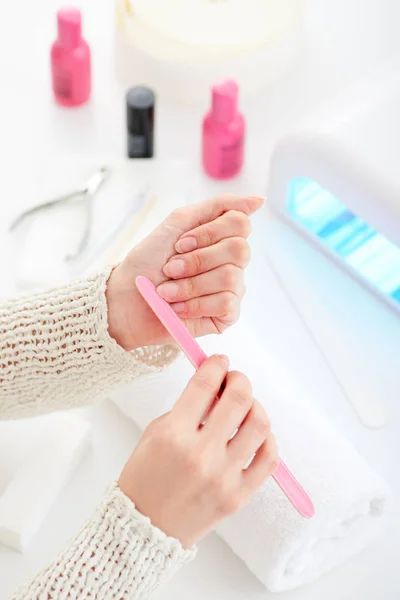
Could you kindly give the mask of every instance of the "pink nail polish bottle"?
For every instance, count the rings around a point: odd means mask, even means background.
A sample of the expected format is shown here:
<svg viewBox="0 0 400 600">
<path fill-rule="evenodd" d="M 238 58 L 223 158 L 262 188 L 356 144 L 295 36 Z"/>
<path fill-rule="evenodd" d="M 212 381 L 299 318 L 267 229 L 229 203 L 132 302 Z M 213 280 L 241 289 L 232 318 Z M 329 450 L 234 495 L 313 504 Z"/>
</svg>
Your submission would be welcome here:
<svg viewBox="0 0 400 600">
<path fill-rule="evenodd" d="M 91 89 L 91 78 L 90 49 L 86 41 L 82 38 L 81 29 L 81 13 L 77 8 L 69 7 L 60 9 L 57 14 L 58 36 L 51 48 L 51 61 L 52 85 L 55 99 L 58 104 L 69 107 L 79 106 L 89 100 Z"/>
<path fill-rule="evenodd" d="M 239 173 L 242 167 L 244 151 L 245 121 L 243 116 L 238 109 L 238 86 L 235 81 L 227 80 L 212 87 L 212 105 L 210 110 L 206 115 L 203 121 L 202 156 L 204 170 L 210 176 L 217 179 L 230 179 Z"/>
</svg>

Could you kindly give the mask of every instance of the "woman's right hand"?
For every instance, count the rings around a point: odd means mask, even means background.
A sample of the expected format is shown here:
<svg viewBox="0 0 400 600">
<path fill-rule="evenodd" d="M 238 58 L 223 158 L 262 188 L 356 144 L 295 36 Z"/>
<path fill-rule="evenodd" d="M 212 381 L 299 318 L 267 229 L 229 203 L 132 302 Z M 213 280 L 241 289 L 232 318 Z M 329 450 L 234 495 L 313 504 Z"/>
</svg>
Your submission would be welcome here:
<svg viewBox="0 0 400 600">
<path fill-rule="evenodd" d="M 275 470 L 278 464 L 278 458 L 275 440 L 270 430 L 270 423 L 262 405 L 253 399 L 250 381 L 241 373 L 228 371 L 228 358 L 214 355 L 207 360 L 193 376 L 184 392 L 170 412 L 150 423 L 123 470 L 119 480 L 120 489 L 135 503 L 137 509 L 168 535 L 180 540 L 183 546 L 188 548 L 215 527 L 220 520 L 238 510 Z M 214 400 L 219 392 L 221 397 L 214 405 Z"/>
</svg>

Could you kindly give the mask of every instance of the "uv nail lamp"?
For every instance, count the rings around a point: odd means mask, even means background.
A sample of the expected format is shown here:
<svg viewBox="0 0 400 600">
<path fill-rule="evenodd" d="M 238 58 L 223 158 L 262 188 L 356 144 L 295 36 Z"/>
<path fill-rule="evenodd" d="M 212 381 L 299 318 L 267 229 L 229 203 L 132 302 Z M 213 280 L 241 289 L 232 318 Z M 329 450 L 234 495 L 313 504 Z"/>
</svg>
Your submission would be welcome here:
<svg viewBox="0 0 400 600">
<path fill-rule="evenodd" d="M 372 172 L 367 165 L 362 166 L 358 160 L 328 138 L 320 137 L 302 137 L 288 140 L 280 146 L 275 156 L 274 176 L 271 185 L 270 199 L 275 209 L 313 244 L 391 308 L 400 314 L 400 191 L 389 186 Z"/>
<path fill-rule="evenodd" d="M 275 150 L 271 165 L 268 199 L 273 214 L 268 235 L 270 258 L 315 341 L 320 347 L 332 371 L 354 405 L 363 423 L 368 426 L 382 426 L 384 422 L 383 406 L 387 395 L 397 398 L 400 387 L 400 370 L 397 349 L 400 340 L 400 70 L 391 66 L 345 91 L 295 132 L 281 141 Z"/>
</svg>

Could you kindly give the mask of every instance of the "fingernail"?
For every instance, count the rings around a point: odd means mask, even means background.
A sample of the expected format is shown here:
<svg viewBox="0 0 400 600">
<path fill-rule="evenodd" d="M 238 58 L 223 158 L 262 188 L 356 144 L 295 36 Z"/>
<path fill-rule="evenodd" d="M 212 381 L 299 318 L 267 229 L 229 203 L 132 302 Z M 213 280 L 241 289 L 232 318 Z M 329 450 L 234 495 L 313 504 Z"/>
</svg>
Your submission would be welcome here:
<svg viewBox="0 0 400 600">
<path fill-rule="evenodd" d="M 223 355 L 219 355 L 219 356 L 224 363 L 225 363 L 228 368 L 230 361 L 228 357 L 228 356 L 221 354 Z"/>
<path fill-rule="evenodd" d="M 182 239 L 177 242 L 175 247 L 177 251 L 178 252 L 183 253 L 192 251 L 196 249 L 197 247 L 197 240 L 193 237 L 187 237 Z"/>
<path fill-rule="evenodd" d="M 179 285 L 173 282 L 166 282 L 157 287 L 157 291 L 161 297 L 162 297 L 167 300 L 170 300 L 174 298 L 178 295 L 179 291 Z"/>
<path fill-rule="evenodd" d="M 261 196 L 250 196 L 249 195 L 248 200 L 253 201 L 257 203 L 257 209 L 261 207 L 265 202 L 265 197 Z"/>
<path fill-rule="evenodd" d="M 163 270 L 166 275 L 170 277 L 178 277 L 184 274 L 184 266 L 185 264 L 183 260 L 179 259 L 174 259 L 176 260 L 172 260 L 165 265 Z"/>
<path fill-rule="evenodd" d="M 172 307 L 177 314 L 184 312 L 185 308 L 185 304 L 184 302 L 180 302 L 172 305 Z"/>
</svg>

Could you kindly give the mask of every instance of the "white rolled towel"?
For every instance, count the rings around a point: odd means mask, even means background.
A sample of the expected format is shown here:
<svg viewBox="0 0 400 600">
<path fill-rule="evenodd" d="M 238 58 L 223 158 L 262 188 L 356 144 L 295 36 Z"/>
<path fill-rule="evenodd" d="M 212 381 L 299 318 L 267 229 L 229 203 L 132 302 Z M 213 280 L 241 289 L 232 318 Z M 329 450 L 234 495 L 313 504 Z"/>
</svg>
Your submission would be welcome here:
<svg viewBox="0 0 400 600">
<path fill-rule="evenodd" d="M 240 369 L 248 375 L 253 383 L 254 395 L 265 407 L 271 419 L 280 455 L 312 498 L 316 512 L 315 517 L 308 520 L 299 515 L 273 480 L 269 479 L 244 508 L 218 526 L 217 532 L 248 567 L 272 592 L 292 589 L 314 580 L 365 547 L 381 528 L 390 496 L 390 492 L 385 482 L 366 462 L 355 449 L 336 429 L 315 403 L 309 399 L 287 370 L 267 348 L 260 346 L 248 330 L 239 325 L 220 338 L 209 338 L 201 341 L 206 353 L 225 352 L 230 356 L 232 368 Z M 143 379 L 115 398 L 117 405 L 143 429 L 152 419 L 170 409 L 183 389 L 194 370 L 183 356 L 167 372 Z"/>
</svg>

